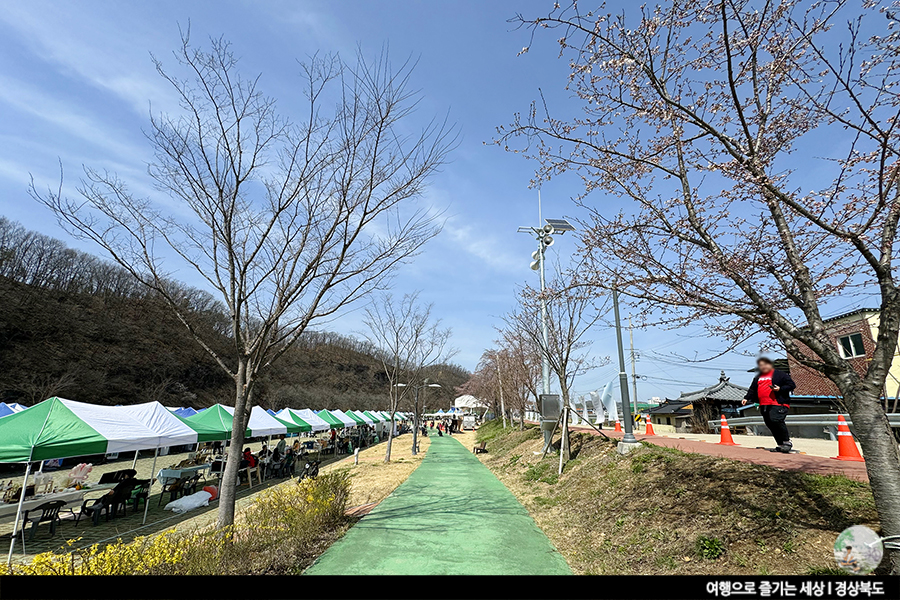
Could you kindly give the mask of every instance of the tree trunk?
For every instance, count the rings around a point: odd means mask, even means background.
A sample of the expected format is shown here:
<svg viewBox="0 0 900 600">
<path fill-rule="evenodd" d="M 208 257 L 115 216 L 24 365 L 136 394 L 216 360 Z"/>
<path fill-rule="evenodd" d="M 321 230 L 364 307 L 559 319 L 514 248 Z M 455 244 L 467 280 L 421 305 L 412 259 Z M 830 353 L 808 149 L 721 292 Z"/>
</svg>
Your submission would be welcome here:
<svg viewBox="0 0 900 600">
<path fill-rule="evenodd" d="M 520 410 L 519 421 L 519 430 L 522 431 L 524 430 L 524 416 L 525 412 L 524 407 Z"/>
<path fill-rule="evenodd" d="M 230 447 L 228 448 L 226 464 L 219 492 L 218 520 L 217 525 L 220 529 L 232 525 L 234 521 L 235 505 L 239 468 L 242 457 L 242 451 L 245 435 L 245 425 L 244 414 L 248 398 L 247 390 L 249 382 L 246 381 L 246 361 L 241 359 L 235 379 L 236 391 L 232 433 Z"/>
<path fill-rule="evenodd" d="M 859 440 L 864 454 L 866 467 L 870 484 L 882 529 L 882 536 L 900 535 L 900 450 L 894 437 L 888 420 L 880 404 L 878 392 L 863 389 L 843 395 L 853 423 L 853 433 Z M 892 574 L 900 576 L 900 551 L 888 551 Z"/>
<path fill-rule="evenodd" d="M 414 414 L 414 425 L 412 439 L 412 455 L 415 456 L 417 455 L 417 440 L 419 419 L 418 406 L 418 399 L 416 399 L 415 409 Z"/>
<path fill-rule="evenodd" d="M 384 461 L 386 463 L 390 462 L 392 445 L 395 423 L 395 409 L 392 409 L 388 435 L 386 453 Z"/>
<path fill-rule="evenodd" d="M 563 410 L 561 437 L 561 451 L 562 459 L 561 464 L 569 461 L 570 457 L 569 441 L 569 399 L 567 387 L 562 386 Z M 562 467 L 561 466 L 560 473 L 561 474 Z"/>
</svg>

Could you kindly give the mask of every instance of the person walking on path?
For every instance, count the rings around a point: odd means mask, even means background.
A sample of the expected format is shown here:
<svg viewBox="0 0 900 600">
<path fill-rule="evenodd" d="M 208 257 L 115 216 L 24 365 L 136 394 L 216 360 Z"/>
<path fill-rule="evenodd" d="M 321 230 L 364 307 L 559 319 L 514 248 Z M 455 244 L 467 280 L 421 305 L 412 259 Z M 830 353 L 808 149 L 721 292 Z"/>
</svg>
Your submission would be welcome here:
<svg viewBox="0 0 900 600">
<path fill-rule="evenodd" d="M 773 452 L 791 453 L 792 445 L 789 431 L 784 421 L 789 409 L 790 392 L 795 389 L 796 385 L 789 374 L 775 369 L 772 361 L 766 357 L 759 357 L 757 361 L 758 374 L 753 380 L 741 404 L 746 405 L 748 401 L 757 403 L 766 425 L 772 433 L 777 445 Z"/>
</svg>

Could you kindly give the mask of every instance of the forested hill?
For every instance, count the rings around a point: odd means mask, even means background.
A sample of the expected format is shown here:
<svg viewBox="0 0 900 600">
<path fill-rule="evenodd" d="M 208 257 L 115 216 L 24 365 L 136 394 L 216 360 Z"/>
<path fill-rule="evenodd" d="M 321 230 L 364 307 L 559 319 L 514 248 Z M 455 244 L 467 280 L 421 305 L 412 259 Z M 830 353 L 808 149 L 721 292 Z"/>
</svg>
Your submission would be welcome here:
<svg viewBox="0 0 900 600">
<path fill-rule="evenodd" d="M 219 402 L 233 404 L 233 383 L 192 338 L 161 300 L 140 286 L 127 272 L 112 263 L 67 247 L 63 242 L 26 229 L 0 216 L 0 401 L 32 404 L 53 395 L 99 404 L 127 404 L 157 400 L 169 406 L 206 406 Z M 380 363 L 369 345 L 349 337 L 327 332 L 310 332 L 278 361 L 262 381 L 255 398 L 266 408 L 296 407 L 323 408 L 387 408 L 388 387 Z M 191 313 L 194 326 L 217 335 L 221 349 L 230 344 L 224 314 L 208 293 L 173 283 Z M 467 380 L 470 373 L 457 365 L 441 365 L 429 376 L 444 386 L 434 394 L 441 396 L 442 406 L 449 406 L 455 388 Z M 435 406 L 437 398 L 431 397 L 428 405 Z"/>
</svg>

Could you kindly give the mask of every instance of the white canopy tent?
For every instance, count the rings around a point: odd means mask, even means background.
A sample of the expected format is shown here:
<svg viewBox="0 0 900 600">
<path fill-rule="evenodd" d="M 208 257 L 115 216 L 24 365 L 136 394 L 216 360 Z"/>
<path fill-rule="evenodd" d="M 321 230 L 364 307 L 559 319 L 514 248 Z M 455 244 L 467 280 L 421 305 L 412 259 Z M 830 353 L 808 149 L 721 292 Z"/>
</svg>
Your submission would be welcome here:
<svg viewBox="0 0 900 600">
<path fill-rule="evenodd" d="M 160 441 L 167 440 L 166 446 L 156 446 L 154 454 L 154 459 L 151 469 L 151 474 L 155 476 L 156 461 L 161 447 L 188 445 L 197 443 L 198 437 L 197 432 L 191 428 L 164 406 L 158 402 L 151 402 L 133 405 L 111 407 L 114 411 L 118 413 L 143 424 L 160 436 Z M 145 501 L 145 508 L 142 524 L 146 524 L 148 506 L 149 502 Z M 147 491 L 148 499 L 154 481 L 152 477 Z M 134 468 L 139 452 L 135 451 Z"/>
<path fill-rule="evenodd" d="M 464 410 L 473 410 L 481 408 L 485 408 L 486 404 L 481 400 L 471 395 L 463 395 L 456 398 L 453 403 L 454 407 Z"/>
<path fill-rule="evenodd" d="M 273 417 L 260 406 L 253 406 L 251 412 L 247 427 L 251 432 L 251 437 L 262 437 L 285 434 L 287 433 L 287 427 L 282 423 Z M 225 410 L 234 415 L 234 407 L 224 406 Z"/>
<path fill-rule="evenodd" d="M 165 439 L 169 443 L 165 446 L 177 446 L 195 444 L 198 440 L 197 432 L 191 428 L 177 417 L 158 401 L 133 405 L 111 407 L 111 410 L 124 415 L 143 424 L 158 434 L 161 440 Z"/>
</svg>

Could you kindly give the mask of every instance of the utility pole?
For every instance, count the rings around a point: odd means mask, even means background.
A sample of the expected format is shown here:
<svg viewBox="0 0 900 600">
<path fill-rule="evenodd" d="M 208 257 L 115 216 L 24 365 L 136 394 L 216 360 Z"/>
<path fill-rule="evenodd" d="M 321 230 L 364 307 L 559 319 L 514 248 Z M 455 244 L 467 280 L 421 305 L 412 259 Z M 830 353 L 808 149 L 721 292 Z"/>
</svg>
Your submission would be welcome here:
<svg viewBox="0 0 900 600">
<path fill-rule="evenodd" d="M 636 361 L 636 357 L 633 340 L 633 329 L 631 317 L 629 315 L 629 326 L 630 348 L 630 353 L 632 376 L 632 394 L 636 409 L 637 411 L 638 395 L 637 390 Z"/>
<path fill-rule="evenodd" d="M 629 396 L 622 335 L 622 331 L 619 308 L 617 287 L 614 286 L 612 291 L 619 366 L 619 375 L 621 399 L 623 416 L 624 436 L 618 447 L 619 454 L 625 454 L 640 446 L 633 434 L 633 420 Z"/>
<path fill-rule="evenodd" d="M 505 407 L 503 395 L 503 389 L 501 373 L 500 362 L 500 354 L 498 351 L 497 356 L 497 365 L 498 383 L 502 417 L 503 428 L 505 429 L 507 425 L 506 420 Z"/>
</svg>

